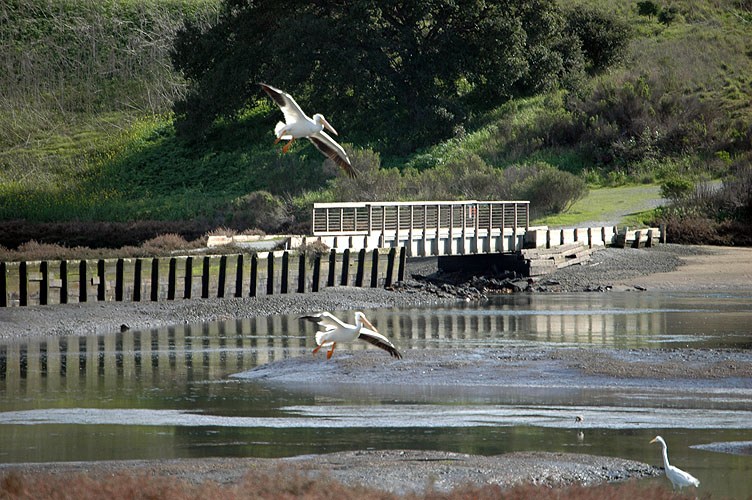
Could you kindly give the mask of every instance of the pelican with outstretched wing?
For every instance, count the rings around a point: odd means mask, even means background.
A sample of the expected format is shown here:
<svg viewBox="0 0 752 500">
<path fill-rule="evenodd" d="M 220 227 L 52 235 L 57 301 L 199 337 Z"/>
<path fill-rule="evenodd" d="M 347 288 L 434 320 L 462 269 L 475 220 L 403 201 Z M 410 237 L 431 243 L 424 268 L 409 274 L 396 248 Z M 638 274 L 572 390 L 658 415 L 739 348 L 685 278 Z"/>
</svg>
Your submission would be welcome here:
<svg viewBox="0 0 752 500">
<path fill-rule="evenodd" d="M 282 152 L 286 153 L 293 141 L 297 138 L 306 137 L 325 155 L 341 167 L 349 177 L 354 178 L 357 174 L 345 150 L 322 129 L 326 128 L 338 136 L 336 131 L 321 114 L 315 114 L 312 119 L 306 115 L 290 95 L 276 88 L 262 83 L 261 87 L 279 106 L 284 115 L 285 122 L 278 122 L 275 127 L 276 143 L 282 140 L 290 141 L 283 147 Z"/>
<path fill-rule="evenodd" d="M 392 343 L 384 336 L 379 333 L 374 326 L 365 316 L 362 312 L 355 312 L 355 325 L 345 323 L 327 311 L 314 314 L 301 316 L 298 319 L 304 319 L 315 323 L 325 329 L 316 332 L 316 340 L 317 346 L 312 353 L 316 354 L 321 347 L 330 346 L 330 349 L 327 353 L 327 360 L 331 357 L 338 342 L 349 342 L 359 339 L 367 342 L 388 352 L 392 356 L 398 359 L 403 357 Z"/>
</svg>

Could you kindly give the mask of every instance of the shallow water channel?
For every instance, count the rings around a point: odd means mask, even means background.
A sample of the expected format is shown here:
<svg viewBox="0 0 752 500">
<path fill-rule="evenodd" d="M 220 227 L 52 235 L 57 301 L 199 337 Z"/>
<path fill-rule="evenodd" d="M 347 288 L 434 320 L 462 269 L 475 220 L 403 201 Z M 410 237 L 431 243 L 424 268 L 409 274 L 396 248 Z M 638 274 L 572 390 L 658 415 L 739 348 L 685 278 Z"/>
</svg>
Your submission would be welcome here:
<svg viewBox="0 0 752 500">
<path fill-rule="evenodd" d="M 693 446 L 729 442 L 752 442 L 752 380 L 740 379 L 699 392 L 655 393 L 648 389 L 563 391 L 541 388 L 433 392 L 427 387 L 403 388 L 385 398 L 383 391 L 353 390 L 340 394 L 268 385 L 228 377 L 269 362 L 309 354 L 313 346 L 313 326 L 290 315 L 274 316 L 104 335 L 0 341 L 0 463 L 229 456 L 279 457 L 346 450 L 399 448 L 432 449 L 489 455 L 526 450 L 556 451 L 618 456 L 661 466 L 660 447 L 647 442 L 658 433 L 668 441 L 670 461 L 701 479 L 699 493 L 712 492 L 714 497 L 746 498 L 752 494 L 752 456 L 711 451 Z M 392 337 L 400 350 L 434 348 L 486 348 L 597 347 L 632 349 L 752 348 L 752 294 L 748 293 L 645 293 L 521 294 L 494 298 L 490 301 L 422 309 L 390 309 L 365 312 L 381 331 Z M 574 415 L 584 415 L 584 422 L 575 424 Z M 335 356 L 347 353 L 338 347 Z"/>
</svg>

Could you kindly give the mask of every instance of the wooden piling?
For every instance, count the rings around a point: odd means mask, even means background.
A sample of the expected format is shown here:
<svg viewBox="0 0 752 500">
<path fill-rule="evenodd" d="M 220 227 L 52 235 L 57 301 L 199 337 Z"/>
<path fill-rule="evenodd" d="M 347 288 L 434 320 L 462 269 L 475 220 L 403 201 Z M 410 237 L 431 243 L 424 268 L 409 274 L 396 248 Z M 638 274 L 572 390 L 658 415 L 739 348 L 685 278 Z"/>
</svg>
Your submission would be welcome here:
<svg viewBox="0 0 752 500">
<path fill-rule="evenodd" d="M 297 293 L 305 293 L 306 268 L 306 256 L 304 252 L 301 252 L 299 258 L 299 267 L 298 280 Z"/>
<path fill-rule="evenodd" d="M 268 252 L 267 261 L 267 295 L 272 295 L 274 292 L 274 257 L 273 252 Z"/>
<path fill-rule="evenodd" d="M 104 259 L 100 259 L 97 263 L 98 286 L 97 287 L 97 301 L 106 301 L 106 268 Z"/>
<path fill-rule="evenodd" d="M 313 266 L 313 270 L 311 290 L 313 292 L 319 292 L 320 274 L 321 260 L 322 256 L 318 253 L 314 258 Z"/>
<path fill-rule="evenodd" d="M 237 298 L 243 297 L 242 296 L 244 265 L 244 257 L 241 253 L 237 256 L 236 265 L 235 293 L 234 296 Z"/>
<path fill-rule="evenodd" d="M 350 250 L 348 247 L 343 253 L 343 257 L 342 272 L 340 284 L 343 286 L 347 286 L 349 281 L 349 264 Z"/>
<path fill-rule="evenodd" d="M 159 290 L 160 286 L 159 279 L 159 258 L 153 258 L 151 264 L 151 301 L 155 302 L 159 300 Z"/>
<path fill-rule="evenodd" d="M 115 292 L 115 301 L 123 301 L 124 281 L 124 259 L 120 258 L 116 262 Z"/>
<path fill-rule="evenodd" d="M 387 261 L 387 268 L 385 280 L 385 287 L 388 287 L 392 285 L 394 271 L 394 267 L 396 256 L 396 248 L 392 247 L 389 251 Z"/>
<path fill-rule="evenodd" d="M 185 263 L 184 288 L 184 299 L 190 299 L 192 295 L 193 275 L 193 257 L 187 256 Z"/>
<path fill-rule="evenodd" d="M 361 249 L 358 253 L 357 262 L 357 268 L 356 275 L 355 286 L 359 287 L 363 287 L 364 268 L 365 262 L 365 249 Z"/>
<path fill-rule="evenodd" d="M 288 293 L 289 267 L 289 256 L 286 250 L 282 255 L 282 268 L 281 272 L 280 293 L 284 294 Z"/>
<path fill-rule="evenodd" d="M 640 230 L 636 230 L 635 233 L 635 237 L 634 242 L 632 246 L 635 248 L 639 248 L 640 246 L 640 242 L 642 235 L 642 231 Z M 625 237 L 625 243 L 626 241 L 626 235 Z"/>
<path fill-rule="evenodd" d="M 175 300 L 176 289 L 177 273 L 177 261 L 175 257 L 170 257 L 168 264 L 168 294 L 167 296 L 168 300 Z"/>
<path fill-rule="evenodd" d="M 5 262 L 0 262 L 0 307 L 8 307 L 7 284 L 7 266 Z"/>
<path fill-rule="evenodd" d="M 374 249 L 372 253 L 371 277 L 370 284 L 371 288 L 376 288 L 378 285 L 378 281 L 379 275 L 378 277 L 379 259 L 379 249 Z"/>
<path fill-rule="evenodd" d="M 142 268 L 143 262 L 141 258 L 137 258 L 134 263 L 134 275 L 133 298 L 133 302 L 141 302 L 142 280 Z"/>
<path fill-rule="evenodd" d="M 210 274 L 210 257 L 206 255 L 203 259 L 202 276 L 202 291 L 201 298 L 209 298 Z"/>
<path fill-rule="evenodd" d="M 21 262 L 19 268 L 19 302 L 21 306 L 28 306 L 28 270 L 26 262 Z"/>
<path fill-rule="evenodd" d="M 86 260 L 81 260 L 79 266 L 79 302 L 87 302 L 88 298 L 87 264 Z"/>
<path fill-rule="evenodd" d="M 39 305 L 48 305 L 49 283 L 50 283 L 49 276 L 49 265 L 47 261 L 42 261 L 40 264 L 40 271 L 41 277 L 39 295 Z"/>
<path fill-rule="evenodd" d="M 336 249 L 331 249 L 329 256 L 329 265 L 327 281 L 327 286 L 331 287 L 335 286 L 336 266 L 337 259 L 336 256 Z"/>
<path fill-rule="evenodd" d="M 254 254 L 251 258 L 251 263 L 249 291 L 249 297 L 256 297 L 257 293 L 258 273 L 258 257 Z"/>
<path fill-rule="evenodd" d="M 61 304 L 68 304 L 68 266 L 66 260 L 62 260 L 60 263 L 60 277 L 61 281 L 60 296 L 59 300 Z"/>
<path fill-rule="evenodd" d="M 224 298 L 225 294 L 226 281 L 227 263 L 227 256 L 223 254 L 220 258 L 219 267 L 218 281 L 217 298 Z"/>
<path fill-rule="evenodd" d="M 406 263 L 406 255 L 405 248 L 401 246 L 400 253 L 400 258 L 398 274 L 398 280 L 403 282 L 405 277 Z"/>
</svg>

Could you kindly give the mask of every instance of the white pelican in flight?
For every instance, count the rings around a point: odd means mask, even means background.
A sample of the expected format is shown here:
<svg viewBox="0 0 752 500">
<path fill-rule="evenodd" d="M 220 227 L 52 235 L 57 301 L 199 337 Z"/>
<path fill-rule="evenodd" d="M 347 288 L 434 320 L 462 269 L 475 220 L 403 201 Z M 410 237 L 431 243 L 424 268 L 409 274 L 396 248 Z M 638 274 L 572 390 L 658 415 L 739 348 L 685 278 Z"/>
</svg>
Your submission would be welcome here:
<svg viewBox="0 0 752 500">
<path fill-rule="evenodd" d="M 305 319 L 316 323 L 325 329 L 316 332 L 316 340 L 317 346 L 313 351 L 314 355 L 322 346 L 332 346 L 327 355 L 327 360 L 331 357 L 338 342 L 350 342 L 356 339 L 363 340 L 390 353 L 390 355 L 398 359 L 402 357 L 393 344 L 384 336 L 380 334 L 362 312 L 355 312 L 355 325 L 344 322 L 328 312 L 322 312 L 314 314 L 301 316 L 298 319 Z"/>
<path fill-rule="evenodd" d="M 694 486 L 699 488 L 700 481 L 688 473 L 676 467 L 669 464 L 667 453 L 667 444 L 661 436 L 657 436 L 649 442 L 651 443 L 658 442 L 662 443 L 662 452 L 665 471 L 666 475 L 672 483 L 674 491 L 678 485 L 680 491 L 685 486 L 695 485 Z"/>
<path fill-rule="evenodd" d="M 290 140 L 281 151 L 285 153 L 296 138 L 306 137 L 324 154 L 342 168 L 349 177 L 354 178 L 357 173 L 344 149 L 326 133 L 322 131 L 325 127 L 338 136 L 336 131 L 321 114 L 315 114 L 312 119 L 307 116 L 298 105 L 292 96 L 278 89 L 262 83 L 261 86 L 264 90 L 279 106 L 284 115 L 285 122 L 278 122 L 275 128 L 276 139 L 275 144 L 281 140 Z"/>
</svg>

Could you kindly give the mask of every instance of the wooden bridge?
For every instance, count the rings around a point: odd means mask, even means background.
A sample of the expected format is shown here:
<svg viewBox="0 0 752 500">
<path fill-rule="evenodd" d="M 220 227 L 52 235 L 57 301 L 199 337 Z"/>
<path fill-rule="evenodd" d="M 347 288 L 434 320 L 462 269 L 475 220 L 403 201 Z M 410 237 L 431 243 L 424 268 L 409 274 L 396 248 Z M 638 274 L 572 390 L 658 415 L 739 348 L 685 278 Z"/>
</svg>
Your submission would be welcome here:
<svg viewBox="0 0 752 500">
<path fill-rule="evenodd" d="M 408 257 L 504 253 L 533 248 L 549 248 L 567 245 L 577 242 L 584 243 L 590 248 L 616 243 L 618 229 L 612 226 L 562 229 L 552 230 L 544 226 L 530 227 L 529 201 L 422 201 L 409 202 L 315 203 L 313 209 L 313 237 L 331 248 L 344 249 L 405 247 Z"/>
<path fill-rule="evenodd" d="M 404 248 L 407 257 L 439 256 L 439 267 L 445 270 L 461 270 L 482 273 L 493 267 L 506 269 L 530 276 L 545 274 L 566 266 L 586 262 L 594 251 L 607 245 L 630 246 L 650 246 L 654 240 L 665 241 L 665 230 L 656 228 L 633 231 L 612 226 L 554 229 L 543 226 L 530 227 L 529 201 L 473 201 L 445 201 L 336 203 L 316 203 L 313 209 L 313 238 L 334 249 Z"/>
</svg>

